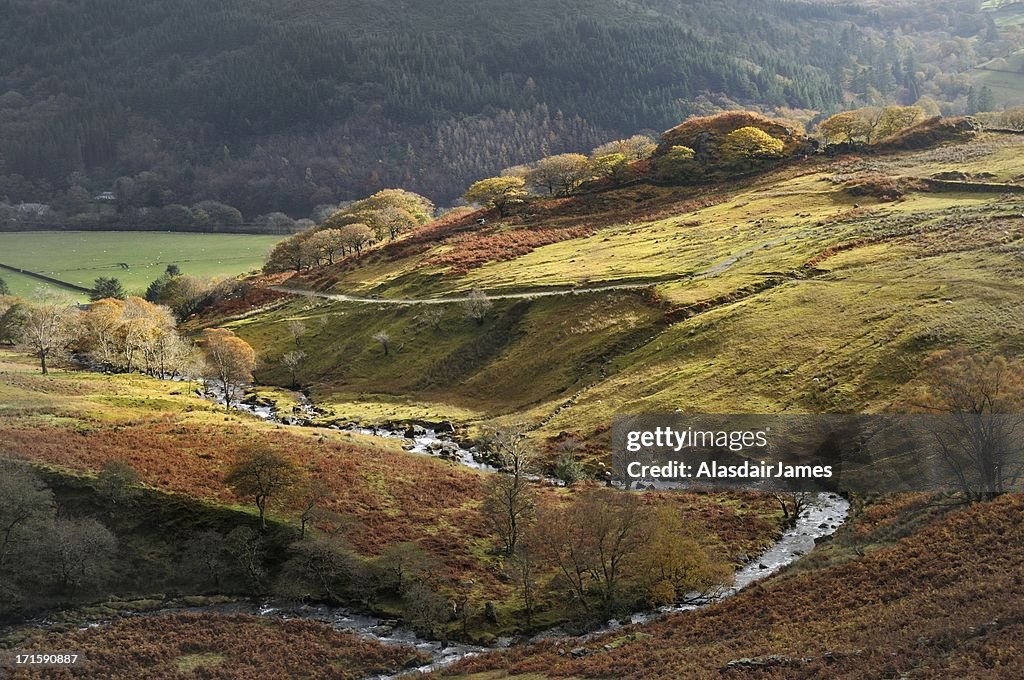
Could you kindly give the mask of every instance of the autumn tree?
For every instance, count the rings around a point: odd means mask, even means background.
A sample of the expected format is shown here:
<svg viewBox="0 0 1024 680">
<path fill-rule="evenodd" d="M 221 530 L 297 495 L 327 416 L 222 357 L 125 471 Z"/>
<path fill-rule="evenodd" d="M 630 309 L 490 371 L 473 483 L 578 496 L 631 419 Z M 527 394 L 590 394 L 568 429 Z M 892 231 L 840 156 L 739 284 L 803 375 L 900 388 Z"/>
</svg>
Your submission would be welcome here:
<svg viewBox="0 0 1024 680">
<path fill-rule="evenodd" d="M 489 479 L 483 506 L 485 516 L 489 525 L 501 542 L 503 554 L 507 556 L 514 555 L 521 535 L 532 517 L 536 499 L 530 481 L 536 461 L 536 454 L 529 441 L 524 427 L 520 425 L 500 428 L 492 432 L 488 438 L 488 449 L 503 473 Z"/>
<path fill-rule="evenodd" d="M 871 131 L 866 121 L 855 111 L 848 111 L 833 115 L 821 123 L 818 129 L 826 145 L 830 145 L 841 142 L 849 144 L 865 142 L 869 139 Z"/>
<path fill-rule="evenodd" d="M 74 340 L 79 319 L 79 312 L 69 302 L 55 301 L 47 301 L 30 305 L 20 334 L 23 347 L 39 360 L 41 371 L 44 375 L 48 373 L 48 362 L 63 354 Z"/>
<path fill-rule="evenodd" d="M 1024 474 L 1024 452 L 1021 447 L 1021 438 L 1024 433 L 1024 408 L 1024 362 L 997 355 L 987 356 L 973 354 L 964 349 L 938 351 L 928 359 L 923 374 L 923 387 L 917 401 L 928 410 L 945 415 L 931 430 L 940 461 L 967 498 L 974 500 L 982 500 L 1017 488 L 1017 484 Z"/>
<path fill-rule="evenodd" d="M 156 305 L 137 297 L 130 297 L 120 305 L 120 321 L 116 334 L 116 341 L 119 352 L 119 368 L 128 372 L 144 364 L 148 353 L 154 363 L 160 364 L 169 347 L 172 337 L 176 336 L 175 320 L 168 308 Z"/>
<path fill-rule="evenodd" d="M 876 139 L 882 139 L 895 135 L 912 126 L 924 116 L 921 108 L 917 106 L 888 106 L 883 109 L 875 133 Z"/>
<path fill-rule="evenodd" d="M 536 525 L 536 545 L 540 546 L 546 558 L 559 572 L 576 602 L 586 610 L 594 609 L 590 599 L 591 594 L 597 595 L 599 611 L 607 615 L 616 607 L 623 584 L 639 562 L 640 547 L 648 540 L 650 524 L 645 521 L 644 507 L 636 494 L 605 489 L 591 489 L 578 495 L 566 506 L 547 504 L 541 508 Z"/>
<path fill-rule="evenodd" d="M 230 468 L 225 478 L 225 482 L 238 496 L 252 499 L 258 510 L 260 529 L 266 530 L 266 513 L 271 500 L 283 494 L 299 481 L 299 471 L 293 462 L 268 448 L 260 447 L 241 456 Z"/>
<path fill-rule="evenodd" d="M 836 114 L 822 122 L 819 126 L 818 131 L 826 145 L 841 143 L 853 144 L 858 143 L 871 144 L 880 139 L 892 136 L 910 127 L 921 119 L 924 114 L 922 106 L 907 106 L 865 107 Z"/>
<path fill-rule="evenodd" d="M 748 126 L 733 131 L 726 135 L 720 148 L 720 153 L 723 160 L 729 163 L 740 163 L 760 159 L 781 157 L 784 147 L 783 141 L 773 137 L 759 128 Z"/>
<path fill-rule="evenodd" d="M 366 245 L 372 242 L 374 238 L 373 230 L 365 224 L 361 223 L 355 223 L 344 226 L 340 229 L 342 242 L 349 251 L 354 253 L 358 256 Z"/>
<path fill-rule="evenodd" d="M 506 216 L 512 207 L 523 203 L 528 194 L 525 188 L 526 183 L 525 179 L 519 176 L 504 176 L 490 178 L 478 181 L 471 185 L 463 197 L 468 203 L 497 209 L 501 217 Z"/>
<path fill-rule="evenodd" d="M 194 350 L 190 342 L 179 336 L 171 309 L 137 297 L 130 297 L 125 300 L 106 298 L 93 303 L 83 316 L 79 344 L 93 362 L 109 368 L 128 372 L 138 369 L 163 378 L 178 375 L 192 369 L 195 362 Z"/>
<path fill-rule="evenodd" d="M 621 153 L 613 153 L 595 157 L 591 160 L 591 168 L 594 176 L 606 178 L 616 182 L 624 180 L 628 174 L 629 164 L 625 155 Z"/>
<path fill-rule="evenodd" d="M 371 230 L 371 238 L 381 242 L 386 236 L 393 239 L 401 233 L 415 228 L 428 222 L 432 219 L 435 208 L 432 202 L 425 197 L 402 189 L 384 189 L 370 196 L 347 205 L 332 213 L 324 222 L 323 226 L 332 229 L 343 229 L 351 225 L 362 224 Z"/>
<path fill-rule="evenodd" d="M 692 178 L 700 168 L 696 160 L 694 149 L 686 146 L 677 145 L 672 147 L 668 152 L 656 159 L 654 164 L 656 173 L 659 179 L 670 181 L 675 180 L 684 180 Z"/>
<path fill-rule="evenodd" d="M 308 244 L 318 266 L 325 264 L 334 264 L 336 259 L 344 255 L 345 245 L 343 238 L 343 234 L 340 229 L 325 229 L 311 233 L 308 237 Z"/>
<path fill-rule="evenodd" d="M 415 228 L 419 223 L 413 214 L 404 208 L 395 206 L 389 206 L 378 211 L 377 216 L 377 220 L 383 227 L 390 240 L 394 240 L 400 234 Z"/>
<path fill-rule="evenodd" d="M 590 177 L 591 171 L 590 161 L 585 155 L 574 153 L 568 153 L 549 157 L 537 161 L 527 175 L 526 180 L 529 184 L 539 189 L 545 190 L 549 195 L 559 194 L 566 195 L 575 190 L 581 184 Z"/>
<path fill-rule="evenodd" d="M 222 393 L 225 405 L 229 407 L 237 400 L 245 386 L 252 381 L 256 363 L 256 354 L 249 344 L 229 330 L 218 328 L 204 331 L 200 345 L 205 359 L 204 377 L 215 383 Z"/>
<path fill-rule="evenodd" d="M 596 147 L 591 154 L 591 158 L 595 159 L 605 156 L 617 154 L 621 154 L 627 162 L 642 160 L 652 155 L 658 146 L 651 138 L 644 135 L 635 135 L 626 139 L 611 141 Z"/>
<path fill-rule="evenodd" d="M 275 245 L 268 257 L 264 270 L 269 273 L 292 270 L 299 272 L 312 266 L 316 258 L 316 250 L 310 242 L 308 235 L 304 234 L 299 234 L 282 240 Z"/>
<path fill-rule="evenodd" d="M 364 199 L 358 200 L 341 210 L 357 216 L 363 213 L 391 208 L 395 208 L 404 211 L 413 217 L 418 224 L 425 224 L 432 219 L 435 208 L 434 204 L 427 198 L 413 192 L 401 189 L 383 189 Z"/>
<path fill-rule="evenodd" d="M 733 575 L 729 563 L 714 557 L 685 526 L 679 510 L 671 506 L 663 506 L 648 512 L 644 520 L 647 525 L 645 541 L 636 545 L 635 568 L 639 584 L 644 590 L 648 603 L 653 606 L 676 604 L 688 593 L 695 592 L 708 595 L 732 583 Z"/>
</svg>

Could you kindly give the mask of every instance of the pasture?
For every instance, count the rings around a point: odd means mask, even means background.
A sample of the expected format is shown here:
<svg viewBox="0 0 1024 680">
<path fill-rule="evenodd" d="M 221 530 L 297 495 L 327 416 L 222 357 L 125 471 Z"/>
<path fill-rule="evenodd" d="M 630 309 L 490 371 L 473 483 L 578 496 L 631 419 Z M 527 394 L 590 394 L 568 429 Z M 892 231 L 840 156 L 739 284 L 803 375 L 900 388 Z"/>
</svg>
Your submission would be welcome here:
<svg viewBox="0 0 1024 680">
<path fill-rule="evenodd" d="M 266 255 L 280 236 L 262 235 L 154 232 L 0 232 L 0 264 L 20 268 L 89 289 L 98 276 L 118 277 L 129 293 L 142 293 L 150 282 L 161 274 L 169 264 L 177 264 L 184 274 L 203 277 L 233 276 L 260 268 Z M 65 290 L 25 275 L 2 269 L 0 274 L 16 295 L 31 295 L 41 286 L 50 290 Z M 64 291 L 79 298 L 85 294 Z"/>
</svg>

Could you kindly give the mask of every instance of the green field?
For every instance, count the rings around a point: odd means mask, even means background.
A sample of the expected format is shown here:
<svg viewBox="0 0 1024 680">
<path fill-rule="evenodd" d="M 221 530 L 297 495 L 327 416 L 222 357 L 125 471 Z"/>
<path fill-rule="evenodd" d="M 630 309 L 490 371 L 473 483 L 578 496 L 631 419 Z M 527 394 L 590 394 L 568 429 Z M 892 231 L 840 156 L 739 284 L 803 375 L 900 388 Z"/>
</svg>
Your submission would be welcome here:
<svg viewBox="0 0 1024 680">
<path fill-rule="evenodd" d="M 990 13 L 998 26 L 1003 27 L 1017 26 L 1024 22 L 1024 4 L 1016 0 L 984 0 L 981 4 L 982 10 Z"/>
<path fill-rule="evenodd" d="M 185 274 L 204 277 L 230 276 L 259 269 L 268 250 L 282 237 L 271 235 L 218 234 L 155 232 L 0 232 L 0 263 L 42 274 L 72 284 L 89 288 L 97 277 L 110 275 L 119 279 L 130 293 L 141 293 L 151 281 L 159 276 L 169 264 L 177 264 Z M 14 294 L 29 296 L 41 286 L 51 289 L 55 288 L 33 278 L 4 270 L 0 272 L 0 277 L 7 281 Z M 128 264 L 127 271 L 118 263 Z"/>
</svg>

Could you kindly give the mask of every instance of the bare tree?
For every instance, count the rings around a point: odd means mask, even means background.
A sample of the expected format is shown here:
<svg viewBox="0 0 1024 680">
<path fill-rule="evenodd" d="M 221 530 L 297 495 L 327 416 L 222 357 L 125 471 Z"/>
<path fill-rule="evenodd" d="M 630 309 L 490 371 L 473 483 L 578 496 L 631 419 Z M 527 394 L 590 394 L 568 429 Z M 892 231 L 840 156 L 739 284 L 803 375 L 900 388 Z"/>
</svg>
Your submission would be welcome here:
<svg viewBox="0 0 1024 680">
<path fill-rule="evenodd" d="M 26 350 L 39 360 L 42 374 L 48 374 L 48 361 L 61 354 L 66 350 L 74 338 L 78 319 L 78 311 L 67 302 L 49 301 L 31 305 L 21 332 L 21 341 Z"/>
<path fill-rule="evenodd" d="M 779 492 L 773 493 L 773 496 L 780 506 L 783 512 L 783 521 L 785 525 L 791 527 L 795 525 L 800 516 L 807 507 L 815 502 L 817 495 L 813 492 L 797 491 L 795 492 Z"/>
<path fill-rule="evenodd" d="M 298 481 L 298 472 L 296 466 L 291 461 L 267 448 L 258 448 L 240 458 L 230 469 L 224 482 L 240 496 L 250 498 L 254 501 L 259 513 L 260 528 L 266 530 L 266 512 L 270 501 L 290 488 Z"/>
<path fill-rule="evenodd" d="M 96 480 L 97 490 L 105 499 L 110 504 L 112 513 L 117 508 L 131 505 L 139 495 L 140 478 L 135 470 L 127 462 L 118 460 L 108 460 L 103 464 Z"/>
<path fill-rule="evenodd" d="M 78 590 L 99 584 L 109 575 L 112 560 L 117 548 L 117 540 L 111 532 L 94 519 L 59 519 L 49 533 L 50 539 L 49 559 L 50 566 L 61 586 L 74 595 Z"/>
<path fill-rule="evenodd" d="M 518 425 L 497 429 L 489 435 L 489 449 L 503 472 L 489 480 L 483 506 L 485 516 L 491 528 L 501 541 L 503 552 L 506 556 L 512 556 L 515 552 L 521 533 L 532 517 L 536 502 L 530 479 L 535 463 L 536 455 L 527 438 L 525 427 Z"/>
<path fill-rule="evenodd" d="M 474 288 L 470 293 L 464 305 L 467 316 L 478 324 L 482 324 L 493 305 L 492 301 L 488 297 L 481 289 Z"/>
<path fill-rule="evenodd" d="M 437 568 L 437 561 L 416 544 L 409 541 L 390 545 L 377 559 L 375 565 L 379 586 L 388 591 L 400 595 L 405 593 L 406 589 L 422 575 Z"/>
<path fill-rule="evenodd" d="M 1024 363 L 999 356 L 978 356 L 961 349 L 938 352 L 930 358 L 924 372 L 925 384 L 924 405 L 930 410 L 947 414 L 932 431 L 941 461 L 956 480 L 962 492 L 971 500 L 982 500 L 1014 489 L 1024 473 L 1024 456 L 1020 442 L 1024 427 Z"/>
<path fill-rule="evenodd" d="M 594 593 L 598 596 L 601 611 L 608 614 L 614 608 L 623 582 L 640 558 L 640 550 L 649 536 L 644 507 L 636 494 L 604 489 L 592 489 L 580 494 L 568 508 L 550 504 L 541 508 L 536 525 L 536 544 L 565 580 L 575 600 L 586 610 L 593 608 L 588 598 Z"/>
<path fill-rule="evenodd" d="M 321 506 L 332 497 L 329 488 L 323 480 L 311 477 L 307 477 L 304 481 L 296 485 L 297 494 L 296 495 L 297 505 L 299 509 L 300 529 L 300 537 L 305 538 L 309 524 L 315 519 Z"/>
<path fill-rule="evenodd" d="M 539 565 L 536 550 L 528 540 L 520 540 L 517 544 L 511 563 L 514 569 L 514 576 L 522 597 L 527 627 L 532 626 L 532 619 L 536 606 Z"/>
<path fill-rule="evenodd" d="M 289 371 L 291 378 L 291 385 L 293 388 L 299 386 L 299 373 L 307 356 L 305 352 L 300 350 L 296 350 L 285 353 L 282 357 L 281 364 Z"/>
<path fill-rule="evenodd" d="M 293 319 L 287 322 L 287 330 L 297 351 L 301 348 L 301 342 L 307 331 L 305 323 L 297 319 Z"/>
<path fill-rule="evenodd" d="M 195 577 L 207 583 L 219 591 L 223 588 L 225 576 L 229 569 L 231 556 L 228 554 L 225 536 L 216 531 L 208 530 L 191 535 L 186 548 L 179 563 L 179 569 L 186 572 L 194 572 Z"/>
<path fill-rule="evenodd" d="M 240 526 L 232 530 L 225 538 L 224 544 L 226 553 L 234 563 L 238 571 L 253 590 L 261 591 L 266 575 L 266 571 L 264 566 L 265 552 L 264 544 L 260 534 L 247 526 Z"/>
<path fill-rule="evenodd" d="M 0 459 L 0 568 L 2 568 L 15 547 L 21 542 L 31 540 L 36 533 L 32 527 L 52 516 L 54 509 L 53 494 L 26 465 Z"/>
<path fill-rule="evenodd" d="M 326 599 L 332 602 L 343 602 L 354 580 L 358 580 L 363 569 L 359 559 L 348 544 L 335 537 L 321 537 L 314 539 L 305 539 L 290 545 L 291 556 L 285 566 L 281 581 L 283 586 L 298 595 L 312 595 L 318 599 Z"/>
<path fill-rule="evenodd" d="M 389 356 L 391 337 L 386 331 L 380 331 L 372 336 L 372 339 L 380 344 L 384 352 L 385 357 Z"/>
</svg>

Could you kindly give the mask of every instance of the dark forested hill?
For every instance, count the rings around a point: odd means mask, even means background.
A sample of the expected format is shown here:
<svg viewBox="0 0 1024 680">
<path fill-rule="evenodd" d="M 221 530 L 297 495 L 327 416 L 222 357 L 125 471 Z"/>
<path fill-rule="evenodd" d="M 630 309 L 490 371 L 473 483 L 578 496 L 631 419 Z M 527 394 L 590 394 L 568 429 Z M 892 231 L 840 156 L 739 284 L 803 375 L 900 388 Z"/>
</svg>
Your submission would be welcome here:
<svg viewBox="0 0 1024 680">
<path fill-rule="evenodd" d="M 996 56 L 1017 38 L 1016 27 L 997 28 L 973 0 L 907 2 L 884 5 L 753 0 L 278 0 L 0 0 L 0 201 L 49 203 L 67 215 L 86 212 L 92 196 L 115 190 L 118 211 L 214 199 L 239 207 L 248 219 L 273 210 L 304 218 L 314 208 L 397 184 L 448 203 L 473 179 L 548 153 L 588 149 L 614 135 L 668 127 L 685 116 L 739 103 L 805 119 L 853 100 L 883 99 L 911 103 L 924 95 L 963 109 L 971 84 L 965 74 L 981 60 Z"/>
</svg>

